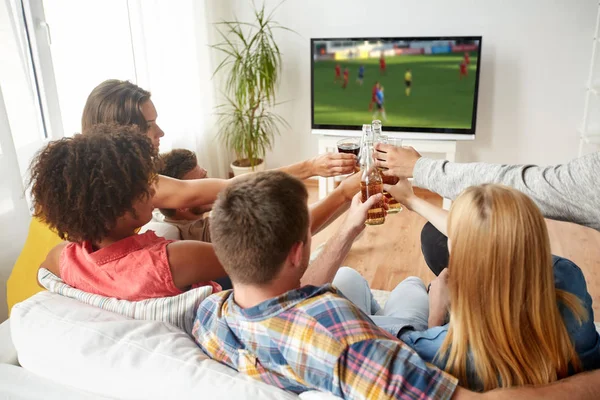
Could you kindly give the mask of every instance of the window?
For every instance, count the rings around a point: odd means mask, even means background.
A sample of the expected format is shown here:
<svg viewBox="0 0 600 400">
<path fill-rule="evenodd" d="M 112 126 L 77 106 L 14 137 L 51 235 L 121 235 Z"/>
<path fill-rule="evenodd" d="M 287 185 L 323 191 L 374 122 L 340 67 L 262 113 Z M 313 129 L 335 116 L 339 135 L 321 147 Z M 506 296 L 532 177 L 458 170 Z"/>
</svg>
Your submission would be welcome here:
<svg viewBox="0 0 600 400">
<path fill-rule="evenodd" d="M 33 50 L 40 55 L 35 61 L 35 70 L 39 72 L 40 95 L 47 104 L 54 103 L 59 105 L 43 113 L 47 126 L 60 126 L 62 131 L 52 135 L 53 137 L 70 136 L 81 130 L 81 116 L 87 97 L 93 88 L 103 81 L 110 78 L 136 81 L 134 57 L 132 47 L 129 19 L 128 4 L 127 0 L 91 0 L 83 1 L 61 0 L 31 0 L 22 2 L 26 16 L 31 15 L 27 20 L 27 26 L 30 37 L 35 38 L 31 43 Z M 60 120 L 52 124 L 53 117 Z"/>
<path fill-rule="evenodd" d="M 8 149 L 4 141 L 2 151 L 16 155 L 21 180 L 26 181 L 29 164 L 34 154 L 49 140 L 72 135 L 80 130 L 81 116 L 86 99 L 92 89 L 101 82 L 111 78 L 132 80 L 136 84 L 134 54 L 132 46 L 128 0 L 88 0 L 84 1 L 56 0 L 8 0 L 0 2 L 0 82 L 12 139 Z"/>
<path fill-rule="evenodd" d="M 42 119 L 40 97 L 37 92 L 36 78 L 33 67 L 32 56 L 29 45 L 23 10 L 20 1 L 0 2 L 0 24 L 3 28 L 0 32 L 0 58 L 0 81 L 2 89 L 3 107 L 6 111 L 6 118 L 10 128 L 11 137 L 2 139 L 4 153 L 17 155 L 20 174 L 24 179 L 30 158 L 46 140 L 47 132 L 44 128 Z"/>
<path fill-rule="evenodd" d="M 5 29 L 0 29 L 0 76 L 21 173 L 24 177 L 31 158 L 47 141 L 73 135 L 81 129 L 81 117 L 86 100 L 93 88 L 106 79 L 128 80 L 153 93 L 153 101 L 158 108 L 161 127 L 169 133 L 161 145 L 161 151 L 167 151 L 174 146 L 205 150 L 212 137 L 212 131 L 198 122 L 206 117 L 213 100 L 211 67 L 207 63 L 211 55 L 204 44 L 207 40 L 205 3 L 189 0 L 175 3 L 133 0 L 0 0 L 0 27 L 11 26 L 10 35 L 5 35 Z M 181 116 L 195 115 L 195 123 L 191 124 Z M 3 36 L 11 36 L 6 47 Z M 5 14 L 3 6 L 9 9 Z"/>
</svg>

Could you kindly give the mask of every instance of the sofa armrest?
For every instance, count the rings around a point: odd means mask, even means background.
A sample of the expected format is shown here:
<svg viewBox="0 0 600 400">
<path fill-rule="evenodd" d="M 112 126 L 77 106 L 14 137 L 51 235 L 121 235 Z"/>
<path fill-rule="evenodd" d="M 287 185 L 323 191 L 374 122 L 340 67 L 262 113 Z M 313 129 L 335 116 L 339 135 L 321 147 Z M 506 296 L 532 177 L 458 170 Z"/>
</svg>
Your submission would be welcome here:
<svg viewBox="0 0 600 400">
<path fill-rule="evenodd" d="M 13 344 L 11 336 L 10 324 L 10 320 L 7 320 L 0 324 L 0 364 L 9 364 L 19 366 L 16 349 Z"/>
</svg>

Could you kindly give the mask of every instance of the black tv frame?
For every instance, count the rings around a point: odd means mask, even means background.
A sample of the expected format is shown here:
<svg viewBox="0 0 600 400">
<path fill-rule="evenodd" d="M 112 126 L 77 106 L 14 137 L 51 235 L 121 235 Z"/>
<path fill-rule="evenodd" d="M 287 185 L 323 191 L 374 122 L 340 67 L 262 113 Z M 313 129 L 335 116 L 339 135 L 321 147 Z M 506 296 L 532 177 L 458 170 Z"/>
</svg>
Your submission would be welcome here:
<svg viewBox="0 0 600 400">
<path fill-rule="evenodd" d="M 475 136 L 477 116 L 480 71 L 481 63 L 482 36 L 419 36 L 415 37 L 373 37 L 351 38 L 346 37 L 332 38 L 310 38 L 311 80 L 311 130 L 325 130 L 360 131 L 363 126 L 342 125 L 315 124 L 314 119 L 314 42 L 319 41 L 376 41 L 380 40 L 391 41 L 407 40 L 420 41 L 469 40 L 475 40 L 479 41 L 477 61 L 476 77 L 472 113 L 472 122 L 470 128 L 434 128 L 394 126 L 386 125 L 385 130 L 389 132 L 413 132 L 418 133 L 449 134 L 470 135 Z"/>
</svg>

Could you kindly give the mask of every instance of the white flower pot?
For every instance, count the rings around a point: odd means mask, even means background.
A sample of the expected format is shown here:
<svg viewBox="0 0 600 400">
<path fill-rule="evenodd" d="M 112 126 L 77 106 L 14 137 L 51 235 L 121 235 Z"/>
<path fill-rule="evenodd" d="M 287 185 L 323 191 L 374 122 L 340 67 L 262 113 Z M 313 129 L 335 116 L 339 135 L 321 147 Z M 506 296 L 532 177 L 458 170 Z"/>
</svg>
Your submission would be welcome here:
<svg viewBox="0 0 600 400">
<path fill-rule="evenodd" d="M 254 166 L 254 169 L 250 167 L 240 167 L 233 164 L 235 163 L 231 163 L 230 166 L 233 172 L 234 176 L 244 175 L 245 174 L 253 172 L 257 172 L 264 171 L 265 169 L 265 164 L 264 160 L 259 164 Z"/>
</svg>

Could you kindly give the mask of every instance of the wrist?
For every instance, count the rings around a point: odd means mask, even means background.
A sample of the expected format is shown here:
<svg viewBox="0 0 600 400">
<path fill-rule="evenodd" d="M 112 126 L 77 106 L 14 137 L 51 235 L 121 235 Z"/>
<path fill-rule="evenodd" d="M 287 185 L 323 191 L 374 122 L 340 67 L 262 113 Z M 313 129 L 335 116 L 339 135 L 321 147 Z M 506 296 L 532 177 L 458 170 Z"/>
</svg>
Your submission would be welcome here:
<svg viewBox="0 0 600 400">
<path fill-rule="evenodd" d="M 433 327 L 440 326 L 443 324 L 445 317 L 445 313 L 438 310 L 430 310 L 428 321 L 428 324 L 429 328 Z"/>
<path fill-rule="evenodd" d="M 414 161 L 411 163 L 410 170 L 410 176 L 408 177 L 414 177 L 414 173 L 415 169 L 416 166 L 418 161 L 422 156 L 418 155 L 420 156 L 415 157 Z"/>
<path fill-rule="evenodd" d="M 347 202 L 351 202 L 353 198 L 356 193 L 349 193 L 346 182 L 342 181 L 337 187 L 337 188 L 333 191 L 338 193 L 338 195 L 340 202 L 346 203 Z M 344 179 L 348 179 L 350 178 L 346 178 Z"/>
<path fill-rule="evenodd" d="M 316 157 L 311 159 L 304 161 L 303 170 L 305 172 L 305 176 L 308 178 L 318 175 L 316 171 L 315 162 L 316 164 Z"/>
<path fill-rule="evenodd" d="M 416 179 L 415 176 L 417 176 L 421 175 L 420 171 L 426 171 L 427 171 L 427 167 L 423 170 L 424 166 L 422 164 L 424 163 L 420 160 L 428 160 L 421 155 L 419 154 L 414 157 L 414 158 L 407 167 L 408 169 L 406 172 L 407 178 L 411 178 Z"/>
<path fill-rule="evenodd" d="M 428 328 L 430 328 L 442 326 L 443 322 L 443 320 L 437 317 L 432 317 L 430 316 L 428 320 Z"/>
<path fill-rule="evenodd" d="M 420 198 L 413 194 L 412 196 L 406 198 L 404 202 L 401 202 L 405 207 L 411 211 L 413 211 L 415 207 L 418 203 L 420 199 Z"/>
<path fill-rule="evenodd" d="M 348 243 L 352 243 L 360 233 L 364 227 L 364 224 L 357 228 L 354 224 L 351 224 L 346 221 L 345 223 L 341 225 L 339 230 L 337 236 L 341 242 Z"/>
</svg>

